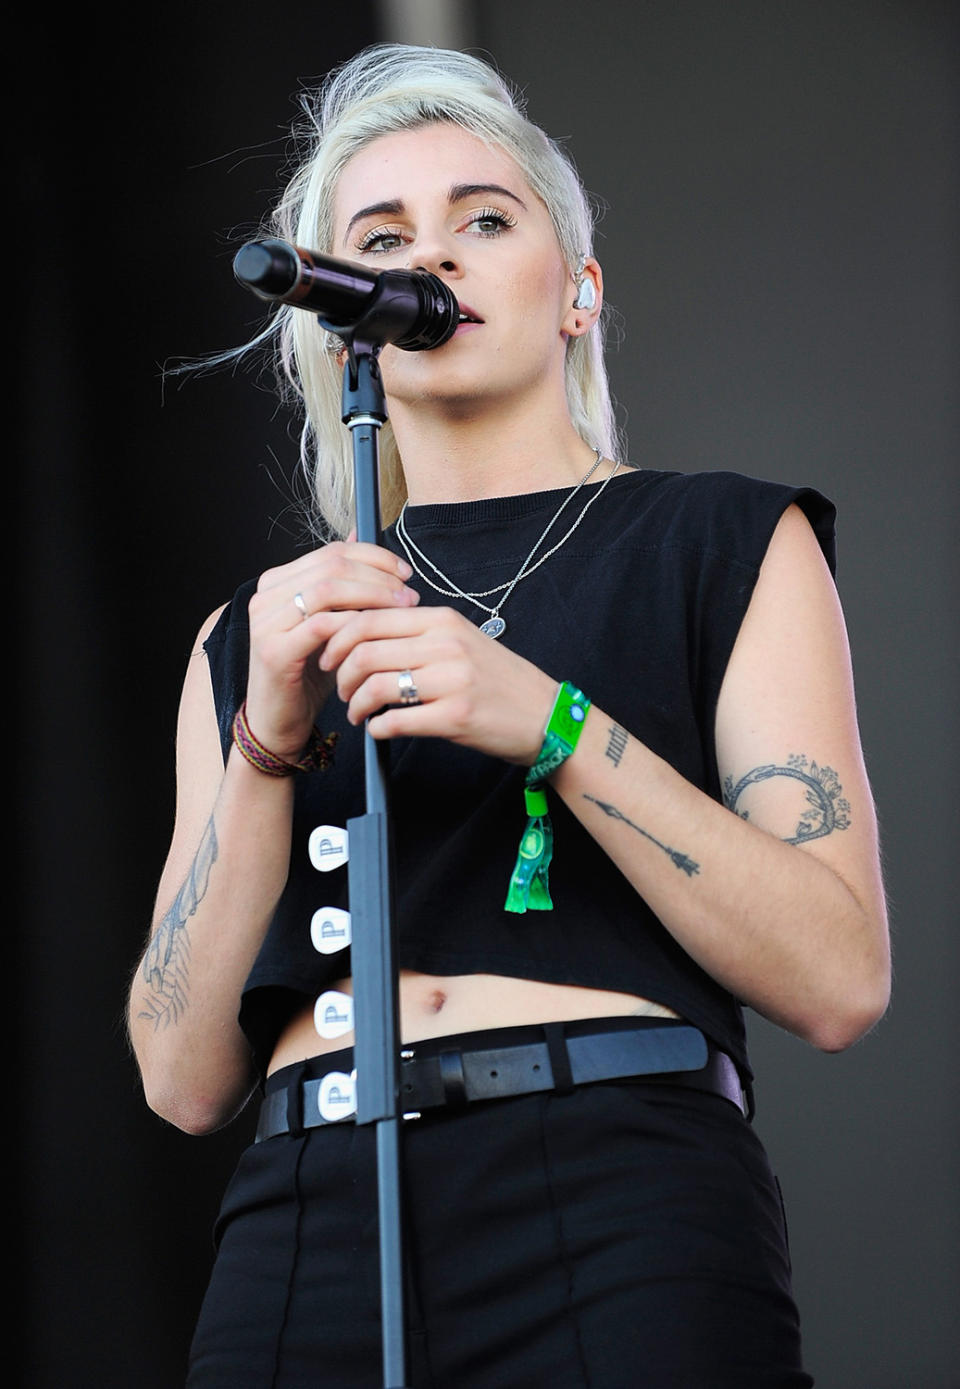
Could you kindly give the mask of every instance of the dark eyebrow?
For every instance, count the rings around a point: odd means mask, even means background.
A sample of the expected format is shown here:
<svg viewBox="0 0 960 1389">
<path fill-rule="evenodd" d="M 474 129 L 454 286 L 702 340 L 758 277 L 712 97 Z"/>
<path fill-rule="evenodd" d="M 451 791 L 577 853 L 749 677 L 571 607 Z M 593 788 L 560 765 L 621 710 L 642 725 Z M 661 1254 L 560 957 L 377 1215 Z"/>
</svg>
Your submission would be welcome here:
<svg viewBox="0 0 960 1389">
<path fill-rule="evenodd" d="M 490 183 L 454 184 L 450 189 L 448 196 L 449 202 L 453 204 L 476 195 L 486 193 L 498 194 L 510 198 L 526 211 L 526 205 L 520 197 L 501 185 Z"/>
<path fill-rule="evenodd" d="M 354 225 L 359 221 L 369 216 L 378 216 L 387 215 L 398 216 L 403 212 L 404 206 L 401 200 L 394 199 L 376 203 L 361 209 L 352 216 L 347 225 L 344 235 L 344 242 Z"/>
<path fill-rule="evenodd" d="M 526 211 L 526 205 L 520 197 L 503 186 L 492 183 L 464 183 L 452 185 L 448 193 L 448 201 L 452 205 L 479 194 L 494 194 L 508 197 Z M 399 216 L 404 210 L 404 205 L 401 199 L 391 199 L 375 203 L 361 209 L 350 218 L 344 233 L 344 241 L 348 237 L 353 226 L 358 222 L 369 216 Z"/>
</svg>

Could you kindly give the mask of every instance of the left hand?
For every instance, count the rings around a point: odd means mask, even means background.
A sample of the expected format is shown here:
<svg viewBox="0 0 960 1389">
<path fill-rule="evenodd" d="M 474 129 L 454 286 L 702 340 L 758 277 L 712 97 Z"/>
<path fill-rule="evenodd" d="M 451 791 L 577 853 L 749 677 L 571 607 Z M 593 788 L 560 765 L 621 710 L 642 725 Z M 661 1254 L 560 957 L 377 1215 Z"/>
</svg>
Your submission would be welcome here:
<svg viewBox="0 0 960 1389">
<path fill-rule="evenodd" d="M 364 610 L 349 618 L 328 641 L 320 661 L 321 669 L 337 672 L 337 693 L 348 705 L 348 720 L 357 726 L 369 719 L 368 730 L 373 738 L 440 737 L 519 765 L 532 765 L 540 751 L 558 682 L 528 661 L 481 633 L 467 618 L 447 607 Z M 421 703 L 400 706 L 398 676 L 405 670 L 411 671 Z"/>
</svg>

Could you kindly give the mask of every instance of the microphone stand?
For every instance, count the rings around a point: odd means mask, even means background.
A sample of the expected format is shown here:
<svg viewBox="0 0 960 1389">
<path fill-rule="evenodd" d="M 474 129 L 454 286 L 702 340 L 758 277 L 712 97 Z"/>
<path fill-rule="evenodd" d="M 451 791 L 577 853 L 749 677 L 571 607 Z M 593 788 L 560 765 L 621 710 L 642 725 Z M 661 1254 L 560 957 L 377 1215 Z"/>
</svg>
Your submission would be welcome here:
<svg viewBox="0 0 960 1389">
<path fill-rule="evenodd" d="M 378 743 L 364 730 L 366 814 L 348 821 L 348 885 L 351 922 L 351 964 L 354 983 L 357 1123 L 376 1125 L 377 1185 L 379 1224 L 383 1383 L 386 1389 L 403 1389 L 407 1382 L 401 1179 L 401 1114 L 399 1110 L 399 1005 L 395 963 L 396 931 L 388 775 L 389 743 Z M 347 345 L 342 394 L 343 421 L 351 433 L 354 458 L 357 540 L 378 544 L 382 535 L 379 488 L 379 432 L 387 416 L 378 358 L 382 346 L 373 323 L 360 322 L 349 329 L 335 329 Z"/>
<path fill-rule="evenodd" d="M 401 1184 L 400 1048 L 392 842 L 388 800 L 389 744 L 378 744 L 364 728 L 366 814 L 348 820 L 348 890 L 350 903 L 357 1105 L 356 1123 L 376 1125 L 383 1372 L 385 1389 L 406 1389 L 407 1371 Z M 346 349 L 342 391 L 342 421 L 351 432 L 354 461 L 357 539 L 380 544 L 379 431 L 388 418 L 378 359 L 387 341 L 411 351 L 438 346 L 453 334 L 459 319 L 459 304 L 449 288 L 422 267 L 415 273 L 384 270 L 376 275 L 272 238 L 242 247 L 233 261 L 236 278 L 263 299 L 290 303 L 306 309 L 320 302 L 319 325 L 342 339 Z M 347 318 L 349 327 L 336 323 L 338 315 Z"/>
</svg>

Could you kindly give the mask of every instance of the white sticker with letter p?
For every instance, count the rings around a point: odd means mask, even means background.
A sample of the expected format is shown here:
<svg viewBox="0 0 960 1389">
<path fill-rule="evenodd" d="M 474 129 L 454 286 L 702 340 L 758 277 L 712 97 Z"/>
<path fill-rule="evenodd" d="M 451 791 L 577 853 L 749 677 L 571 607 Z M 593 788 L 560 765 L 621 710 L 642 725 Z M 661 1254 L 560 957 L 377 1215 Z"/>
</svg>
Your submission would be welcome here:
<svg viewBox="0 0 960 1389">
<path fill-rule="evenodd" d="M 308 843 L 308 852 L 311 863 L 318 871 L 328 872 L 346 863 L 349 856 L 348 832 L 344 827 L 321 825 L 312 830 Z"/>
<path fill-rule="evenodd" d="M 311 939 L 314 947 L 319 953 L 332 954 L 350 945 L 351 941 L 350 916 L 349 912 L 338 908 L 324 907 L 314 913 L 311 922 Z"/>
<path fill-rule="evenodd" d="M 353 1029 L 353 1000 L 351 996 L 340 991 L 330 990 L 320 995 L 316 1002 L 314 1012 L 314 1022 L 317 1033 L 325 1039 L 336 1039 Z"/>
<path fill-rule="evenodd" d="M 328 1073 L 321 1079 L 318 1095 L 318 1106 L 321 1117 L 328 1122 L 333 1122 L 350 1117 L 356 1113 L 356 1070 L 350 1074 L 338 1071 Z"/>
</svg>

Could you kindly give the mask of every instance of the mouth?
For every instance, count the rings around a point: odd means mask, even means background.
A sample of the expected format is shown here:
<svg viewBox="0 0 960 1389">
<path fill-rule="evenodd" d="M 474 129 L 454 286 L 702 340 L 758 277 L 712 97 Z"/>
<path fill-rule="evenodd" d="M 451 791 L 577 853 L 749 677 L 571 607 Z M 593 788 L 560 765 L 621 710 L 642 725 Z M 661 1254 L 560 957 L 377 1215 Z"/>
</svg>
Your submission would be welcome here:
<svg viewBox="0 0 960 1389">
<path fill-rule="evenodd" d="M 459 324 L 470 323 L 477 324 L 481 324 L 485 321 L 472 311 L 467 305 L 460 304 Z"/>
</svg>

